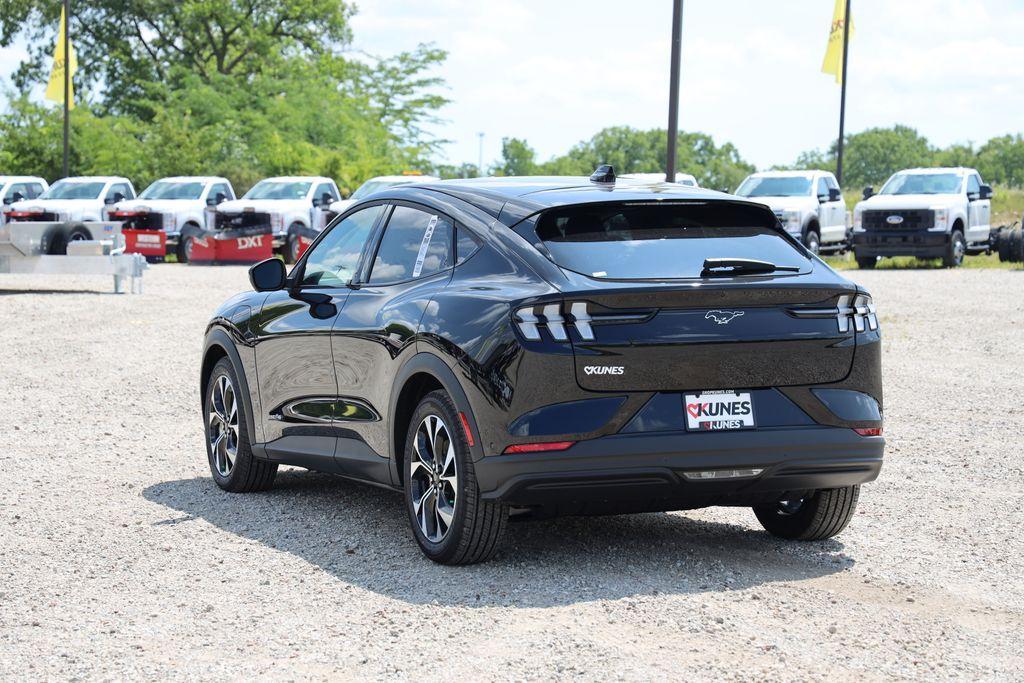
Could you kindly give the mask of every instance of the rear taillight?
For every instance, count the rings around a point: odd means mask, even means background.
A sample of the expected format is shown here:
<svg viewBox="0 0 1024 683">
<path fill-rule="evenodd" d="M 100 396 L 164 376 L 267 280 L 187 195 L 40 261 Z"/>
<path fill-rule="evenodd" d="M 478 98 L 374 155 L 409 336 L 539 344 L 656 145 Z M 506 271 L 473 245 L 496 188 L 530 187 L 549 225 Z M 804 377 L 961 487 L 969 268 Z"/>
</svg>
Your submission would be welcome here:
<svg viewBox="0 0 1024 683">
<path fill-rule="evenodd" d="M 879 327 L 875 305 L 871 297 L 865 294 L 847 295 L 839 297 L 835 308 L 793 308 L 789 310 L 790 314 L 798 318 L 836 318 L 839 332 L 846 333 L 850 330 L 851 321 L 856 332 L 863 332 L 867 330 L 877 331 Z"/>
<path fill-rule="evenodd" d="M 503 454 L 516 454 L 545 452 L 562 451 L 566 450 L 575 444 L 575 441 L 559 441 L 557 442 L 547 442 L 524 444 L 519 444 L 508 446 L 503 452 Z"/>
<path fill-rule="evenodd" d="M 883 427 L 876 427 L 874 428 L 855 428 L 854 431 L 859 435 L 863 437 L 868 437 L 883 436 Z"/>
<path fill-rule="evenodd" d="M 569 341 L 568 329 L 574 329 L 582 341 L 595 341 L 594 325 L 643 321 L 651 317 L 654 312 L 632 312 L 624 313 L 605 310 L 599 313 L 593 312 L 587 302 L 578 302 L 564 304 L 558 303 L 521 307 L 515 311 L 513 318 L 520 331 L 527 340 L 538 341 L 542 339 L 541 329 L 546 328 L 554 341 L 561 342 Z"/>
</svg>

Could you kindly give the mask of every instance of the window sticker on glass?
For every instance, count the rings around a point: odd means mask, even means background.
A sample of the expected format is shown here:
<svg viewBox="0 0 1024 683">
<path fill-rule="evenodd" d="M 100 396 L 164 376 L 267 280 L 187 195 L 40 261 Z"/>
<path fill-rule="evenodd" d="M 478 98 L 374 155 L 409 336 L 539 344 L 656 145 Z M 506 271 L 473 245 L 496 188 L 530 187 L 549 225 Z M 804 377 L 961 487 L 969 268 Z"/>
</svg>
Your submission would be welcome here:
<svg viewBox="0 0 1024 683">
<path fill-rule="evenodd" d="M 424 233 L 415 263 L 412 276 L 414 278 L 418 278 L 421 274 L 431 238 L 439 219 L 439 215 L 432 215 L 426 228 Z"/>
</svg>

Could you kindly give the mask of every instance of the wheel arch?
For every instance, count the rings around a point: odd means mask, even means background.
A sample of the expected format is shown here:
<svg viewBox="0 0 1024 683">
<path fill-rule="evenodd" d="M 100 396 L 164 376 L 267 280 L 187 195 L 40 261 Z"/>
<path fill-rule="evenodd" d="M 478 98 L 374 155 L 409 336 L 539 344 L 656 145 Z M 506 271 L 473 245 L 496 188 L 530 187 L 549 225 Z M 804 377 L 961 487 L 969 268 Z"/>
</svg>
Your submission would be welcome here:
<svg viewBox="0 0 1024 683">
<path fill-rule="evenodd" d="M 215 326 L 207 332 L 201 366 L 199 390 L 201 411 L 205 410 L 206 388 L 211 374 L 214 367 L 221 359 L 226 357 L 232 365 L 245 405 L 245 417 L 247 430 L 251 441 L 255 441 L 256 432 L 255 427 L 255 419 L 248 382 L 240 356 L 227 331 L 220 327 Z"/>
<path fill-rule="evenodd" d="M 405 439 L 411 417 L 422 398 L 433 390 L 442 389 L 451 397 L 457 408 L 466 418 L 472 437 L 471 455 L 474 461 L 483 456 L 480 433 L 469 401 L 455 374 L 443 360 L 431 353 L 421 352 L 411 357 L 403 366 L 394 379 L 388 414 L 390 420 L 389 437 L 392 456 L 390 460 L 392 482 L 399 487 L 403 484 L 402 465 L 404 459 Z"/>
</svg>

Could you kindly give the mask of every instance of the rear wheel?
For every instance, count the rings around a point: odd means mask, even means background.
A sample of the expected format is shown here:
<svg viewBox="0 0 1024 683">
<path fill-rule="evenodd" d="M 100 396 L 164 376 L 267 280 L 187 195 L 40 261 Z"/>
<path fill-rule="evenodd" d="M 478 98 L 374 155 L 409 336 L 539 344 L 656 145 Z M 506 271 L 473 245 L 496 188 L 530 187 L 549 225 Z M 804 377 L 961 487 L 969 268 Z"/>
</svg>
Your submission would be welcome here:
<svg viewBox="0 0 1024 683">
<path fill-rule="evenodd" d="M 967 245 L 962 231 L 958 229 L 954 229 L 950 237 L 943 260 L 944 267 L 958 267 L 962 264 L 966 251 Z"/>
<path fill-rule="evenodd" d="M 286 242 L 283 256 L 286 264 L 293 264 L 299 259 L 300 243 L 300 236 L 294 232 L 289 234 Z"/>
<path fill-rule="evenodd" d="M 214 480 L 221 489 L 233 492 L 249 492 L 267 490 L 272 486 L 278 464 L 256 459 L 251 451 L 245 416 L 245 403 L 238 391 L 239 384 L 230 361 L 223 357 L 214 367 L 207 384 L 204 404 L 206 421 L 205 430 L 209 464 Z"/>
<path fill-rule="evenodd" d="M 801 498 L 784 499 L 770 505 L 754 506 L 753 510 L 758 520 L 769 533 L 784 539 L 806 541 L 821 540 L 833 537 L 842 531 L 853 517 L 859 495 L 859 484 L 845 488 L 820 490 Z"/>
<path fill-rule="evenodd" d="M 421 401 L 412 418 L 406 437 L 404 466 L 405 472 L 404 490 L 407 509 L 414 536 L 423 553 L 434 562 L 452 565 L 471 564 L 489 559 L 497 548 L 508 518 L 508 507 L 500 502 L 481 499 L 468 442 L 455 406 L 446 392 L 439 390 L 430 393 Z"/>
</svg>

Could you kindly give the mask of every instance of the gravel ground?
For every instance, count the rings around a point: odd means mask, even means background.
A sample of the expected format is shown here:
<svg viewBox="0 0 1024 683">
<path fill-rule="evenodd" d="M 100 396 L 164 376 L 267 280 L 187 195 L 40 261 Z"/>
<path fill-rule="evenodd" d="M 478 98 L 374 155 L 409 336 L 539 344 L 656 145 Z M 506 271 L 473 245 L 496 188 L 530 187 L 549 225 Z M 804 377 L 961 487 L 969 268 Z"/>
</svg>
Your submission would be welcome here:
<svg viewBox="0 0 1024 683">
<path fill-rule="evenodd" d="M 0 679 L 248 678 L 543 679 L 1019 679 L 1024 677 L 1024 545 L 1022 541 L 1024 272 L 967 270 L 853 272 L 875 294 L 884 327 L 888 457 L 880 480 L 863 488 L 858 514 L 847 531 L 828 543 L 790 544 L 767 537 L 749 510 L 734 509 L 511 524 L 504 552 L 487 565 L 444 569 L 422 558 L 411 537 L 398 495 L 301 470 L 285 470 L 268 494 L 223 494 L 210 479 L 202 440 L 197 385 L 201 337 L 207 316 L 221 299 L 246 286 L 245 269 L 162 265 L 148 271 L 144 296 L 111 296 L 106 280 L 95 278 L 0 276 L 0 344 L 5 358 L 0 385 Z"/>
</svg>

